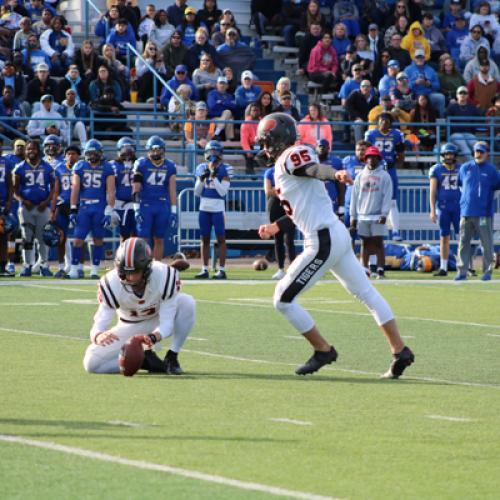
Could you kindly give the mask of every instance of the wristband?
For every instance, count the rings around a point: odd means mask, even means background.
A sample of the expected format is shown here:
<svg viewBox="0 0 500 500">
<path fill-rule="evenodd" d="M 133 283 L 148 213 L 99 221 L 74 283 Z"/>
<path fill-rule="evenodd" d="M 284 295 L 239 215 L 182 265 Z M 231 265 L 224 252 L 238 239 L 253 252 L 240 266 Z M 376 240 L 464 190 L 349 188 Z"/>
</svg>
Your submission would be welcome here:
<svg viewBox="0 0 500 500">
<path fill-rule="evenodd" d="M 175 205 L 171 205 L 171 213 L 173 214 L 177 214 L 177 206 Z"/>
<path fill-rule="evenodd" d="M 136 212 L 140 210 L 140 204 L 138 203 L 133 203 L 133 208 L 135 212 L 136 210 Z"/>
<path fill-rule="evenodd" d="M 147 335 L 151 340 L 153 344 L 154 344 L 160 340 L 162 339 L 160 332 L 154 332 Z M 157 335 L 158 335 L 160 339 L 158 341 Z"/>
<path fill-rule="evenodd" d="M 105 216 L 111 216 L 113 213 L 113 209 L 110 205 L 106 206 L 104 213 Z"/>
<path fill-rule="evenodd" d="M 338 209 L 337 213 L 340 215 L 343 215 L 345 212 L 345 207 L 343 206 L 339 206 Z"/>
<path fill-rule="evenodd" d="M 78 211 L 78 209 L 76 205 L 72 205 L 70 208 L 70 213 L 73 214 L 77 213 Z"/>
</svg>

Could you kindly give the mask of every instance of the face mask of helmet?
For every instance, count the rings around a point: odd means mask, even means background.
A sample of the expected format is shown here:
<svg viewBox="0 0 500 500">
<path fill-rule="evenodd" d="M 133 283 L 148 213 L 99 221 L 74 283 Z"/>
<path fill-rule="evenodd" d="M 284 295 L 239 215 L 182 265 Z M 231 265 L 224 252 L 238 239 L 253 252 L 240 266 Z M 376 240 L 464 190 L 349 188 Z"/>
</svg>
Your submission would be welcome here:
<svg viewBox="0 0 500 500">
<path fill-rule="evenodd" d="M 128 145 L 123 147 L 122 147 L 119 153 L 120 159 L 123 161 L 130 161 L 134 159 L 135 157 L 135 150 L 132 146 Z"/>
<path fill-rule="evenodd" d="M 161 147 L 157 146 L 153 146 L 148 153 L 148 155 L 151 160 L 156 162 L 162 160 L 164 154 L 164 150 Z"/>
<path fill-rule="evenodd" d="M 49 156 L 54 156 L 57 154 L 58 150 L 58 145 L 54 143 L 48 143 L 44 148 L 44 153 Z"/>
<path fill-rule="evenodd" d="M 101 154 L 99 151 L 95 150 L 85 151 L 85 159 L 90 163 L 95 164 L 99 162 L 101 158 Z"/>
<path fill-rule="evenodd" d="M 205 152 L 205 160 L 209 162 L 213 162 L 221 160 L 221 158 L 220 151 L 219 151 L 215 149 L 211 149 Z"/>
</svg>

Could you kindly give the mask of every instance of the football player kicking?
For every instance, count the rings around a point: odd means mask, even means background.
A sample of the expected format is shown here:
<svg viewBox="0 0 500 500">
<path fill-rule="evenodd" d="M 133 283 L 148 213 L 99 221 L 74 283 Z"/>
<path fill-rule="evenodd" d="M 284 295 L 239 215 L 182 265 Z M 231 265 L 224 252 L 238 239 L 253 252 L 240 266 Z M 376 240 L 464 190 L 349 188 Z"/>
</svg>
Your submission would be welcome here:
<svg viewBox="0 0 500 500">
<path fill-rule="evenodd" d="M 305 145 L 294 145 L 297 139 L 296 122 L 289 116 L 282 113 L 272 113 L 259 122 L 256 137 L 270 160 L 275 162 L 276 190 L 287 215 L 270 224 L 260 226 L 259 234 L 262 239 L 266 239 L 287 228 L 293 221 L 304 235 L 304 250 L 291 264 L 284 278 L 277 284 L 274 297 L 275 308 L 307 339 L 314 349 L 314 355 L 295 371 L 299 375 L 311 374 L 336 360 L 337 352 L 320 333 L 312 317 L 297 302 L 298 295 L 311 287 L 329 270 L 349 292 L 358 298 L 369 310 L 388 341 L 394 358 L 383 378 L 398 378 L 414 360 L 413 352 L 403 344 L 391 307 L 370 282 L 352 249 L 350 235 L 333 211 L 331 201 L 324 186 L 324 180 L 335 180 L 351 184 L 351 178 L 345 170 L 335 171 L 331 167 L 319 164 L 314 149 Z"/>
<path fill-rule="evenodd" d="M 191 296 L 180 292 L 180 282 L 177 270 L 172 267 L 152 259 L 151 250 L 145 241 L 135 236 L 124 241 L 117 251 L 114 270 L 108 272 L 99 282 L 98 293 L 99 307 L 94 317 L 94 324 L 90 333 L 92 343 L 86 351 L 83 363 L 86 371 L 92 373 L 119 373 L 119 357 L 121 346 L 131 337 L 140 335 L 146 348 L 142 369 L 155 373 L 165 373 L 180 376 L 183 372 L 178 361 L 178 355 L 195 322 L 195 301 Z M 174 338 L 163 362 L 151 349 L 154 344 L 170 336 Z M 108 331 L 108 327 L 116 313 L 118 323 Z"/>
</svg>

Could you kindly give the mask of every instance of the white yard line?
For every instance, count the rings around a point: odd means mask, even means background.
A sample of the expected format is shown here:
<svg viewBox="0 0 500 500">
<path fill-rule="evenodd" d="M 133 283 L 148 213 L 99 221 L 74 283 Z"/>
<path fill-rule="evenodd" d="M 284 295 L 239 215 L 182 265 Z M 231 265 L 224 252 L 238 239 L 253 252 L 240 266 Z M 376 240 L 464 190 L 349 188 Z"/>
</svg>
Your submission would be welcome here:
<svg viewBox="0 0 500 500">
<path fill-rule="evenodd" d="M 274 422 L 281 423 L 286 423 L 294 425 L 303 426 L 313 426 L 312 422 L 307 421 L 303 421 L 285 418 L 270 418 L 269 420 Z"/>
<path fill-rule="evenodd" d="M 20 436 L 12 436 L 0 434 L 0 441 L 34 447 L 58 452 L 69 455 L 74 455 L 99 461 L 123 465 L 140 469 L 166 473 L 173 475 L 221 485 L 249 491 L 257 491 L 277 496 L 287 497 L 308 500 L 336 500 L 331 497 L 293 490 L 252 482 L 243 481 L 186 469 L 144 461 L 128 459 L 123 457 L 70 446 L 62 445 L 57 443 L 27 439 Z"/>
<path fill-rule="evenodd" d="M 486 334 L 487 336 L 492 337 L 500 338 L 500 334 Z"/>
<path fill-rule="evenodd" d="M 296 363 L 289 363 L 247 358 L 241 357 L 188 349 L 183 349 L 183 352 L 187 352 L 204 356 L 243 362 L 281 366 L 296 366 Z M 405 377 L 406 380 L 411 380 L 462 386 L 484 388 L 500 389 L 500 385 L 479 383 L 463 381 L 459 381 L 426 377 L 411 377 Z M 0 332 L 6 332 L 15 333 L 45 337 L 51 337 L 69 340 L 85 341 L 89 341 L 87 338 L 73 337 L 57 334 L 37 332 L 25 330 L 21 330 L 10 328 L 0 327 Z M 379 376 L 381 373 L 325 366 L 322 370 L 327 371 L 336 371 L 360 375 L 373 376 Z"/>
<path fill-rule="evenodd" d="M 82 305 L 94 305 L 92 306 L 98 305 L 98 303 L 97 299 L 66 299 L 61 301 L 64 303 Z"/>
<path fill-rule="evenodd" d="M 431 419 L 436 420 L 440 420 L 454 422 L 472 422 L 473 420 L 469 418 L 459 417 L 448 416 L 436 415 L 425 415 L 425 417 Z"/>
</svg>

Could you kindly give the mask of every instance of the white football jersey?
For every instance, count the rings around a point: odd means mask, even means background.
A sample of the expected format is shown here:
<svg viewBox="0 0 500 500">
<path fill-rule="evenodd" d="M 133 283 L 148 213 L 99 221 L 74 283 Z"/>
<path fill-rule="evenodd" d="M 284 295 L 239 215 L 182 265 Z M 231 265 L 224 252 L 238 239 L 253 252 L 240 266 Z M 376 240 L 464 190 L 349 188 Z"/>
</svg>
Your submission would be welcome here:
<svg viewBox="0 0 500 500">
<path fill-rule="evenodd" d="M 144 295 L 140 297 L 131 292 L 127 291 L 121 283 L 116 269 L 109 272 L 100 279 L 98 290 L 98 300 L 100 304 L 104 304 L 113 309 L 115 309 L 120 319 L 134 323 L 143 321 L 158 316 L 161 302 L 172 300 L 175 298 L 180 289 L 180 282 L 177 270 L 165 264 L 155 261 L 152 264 L 152 270 L 145 289 Z"/>
<path fill-rule="evenodd" d="M 275 180 L 276 190 L 286 214 L 290 217 L 303 234 L 307 235 L 338 222 L 338 217 L 334 214 L 331 201 L 323 181 L 305 176 L 297 176 L 293 174 L 294 170 L 311 164 L 320 163 L 313 148 L 307 145 L 295 145 L 286 149 L 279 157 L 275 165 Z"/>
</svg>

